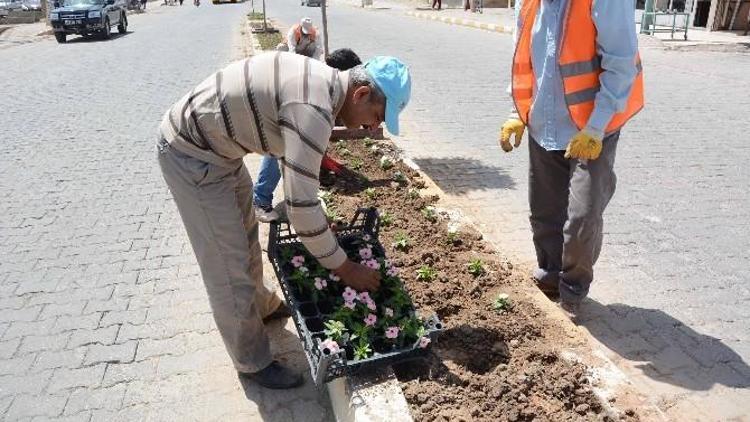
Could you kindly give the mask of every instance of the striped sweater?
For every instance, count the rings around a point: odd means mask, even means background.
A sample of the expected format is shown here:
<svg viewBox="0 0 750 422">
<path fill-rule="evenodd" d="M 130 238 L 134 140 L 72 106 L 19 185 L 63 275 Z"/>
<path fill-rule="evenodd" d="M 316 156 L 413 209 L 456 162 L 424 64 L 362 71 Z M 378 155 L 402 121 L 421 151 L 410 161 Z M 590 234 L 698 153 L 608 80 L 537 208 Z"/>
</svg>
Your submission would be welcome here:
<svg viewBox="0 0 750 422">
<path fill-rule="evenodd" d="M 290 223 L 307 248 L 326 268 L 333 269 L 343 264 L 347 257 L 328 227 L 327 220 L 317 197 L 319 186 L 318 174 L 323 154 L 327 147 L 335 118 L 343 105 L 348 85 L 348 72 L 339 72 L 318 61 L 297 54 L 276 52 L 263 54 L 230 64 L 207 78 L 172 106 L 165 115 L 160 126 L 160 134 L 175 148 L 186 154 L 213 164 L 225 167 L 239 167 L 245 154 L 254 153 L 278 157 L 282 165 L 283 185 Z"/>
</svg>

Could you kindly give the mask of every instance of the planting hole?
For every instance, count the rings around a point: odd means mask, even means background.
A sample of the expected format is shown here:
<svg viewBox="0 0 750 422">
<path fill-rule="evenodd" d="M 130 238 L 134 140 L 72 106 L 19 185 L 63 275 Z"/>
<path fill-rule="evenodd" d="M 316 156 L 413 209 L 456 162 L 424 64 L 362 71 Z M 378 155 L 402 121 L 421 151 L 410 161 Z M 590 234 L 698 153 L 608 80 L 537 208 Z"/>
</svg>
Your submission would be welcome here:
<svg viewBox="0 0 750 422">
<path fill-rule="evenodd" d="M 445 331 L 441 338 L 441 349 L 444 354 L 443 358 L 451 360 L 463 366 L 470 372 L 481 375 L 492 370 L 502 363 L 507 363 L 509 359 L 509 350 L 499 332 L 488 328 L 471 326 L 465 324 Z"/>
</svg>

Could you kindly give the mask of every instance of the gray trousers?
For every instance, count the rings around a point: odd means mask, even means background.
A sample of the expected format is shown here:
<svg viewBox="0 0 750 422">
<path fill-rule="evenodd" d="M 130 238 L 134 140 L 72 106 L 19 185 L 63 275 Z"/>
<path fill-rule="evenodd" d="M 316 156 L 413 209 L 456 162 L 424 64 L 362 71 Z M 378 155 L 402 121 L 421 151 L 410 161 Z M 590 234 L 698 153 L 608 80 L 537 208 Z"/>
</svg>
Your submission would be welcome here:
<svg viewBox="0 0 750 422">
<path fill-rule="evenodd" d="M 604 138 L 601 156 L 595 160 L 569 160 L 564 157 L 564 151 L 546 151 L 534 139 L 529 139 L 529 189 L 530 219 L 539 270 L 537 274 L 538 281 L 546 285 L 559 287 L 561 300 L 578 304 L 588 293 L 593 277 L 593 267 L 600 254 L 603 236 L 603 213 L 615 191 L 616 183 L 614 164 L 619 131 Z"/>
<path fill-rule="evenodd" d="M 252 181 L 241 159 L 235 168 L 224 168 L 192 157 L 177 150 L 162 140 L 157 145 L 158 160 L 165 180 L 172 194 L 199 265 L 217 327 L 236 369 L 241 372 L 255 372 L 268 366 L 272 361 L 269 340 L 262 319 L 277 308 L 281 301 L 273 290 L 264 284 L 261 250 L 258 240 L 258 226 L 252 206 Z"/>
</svg>

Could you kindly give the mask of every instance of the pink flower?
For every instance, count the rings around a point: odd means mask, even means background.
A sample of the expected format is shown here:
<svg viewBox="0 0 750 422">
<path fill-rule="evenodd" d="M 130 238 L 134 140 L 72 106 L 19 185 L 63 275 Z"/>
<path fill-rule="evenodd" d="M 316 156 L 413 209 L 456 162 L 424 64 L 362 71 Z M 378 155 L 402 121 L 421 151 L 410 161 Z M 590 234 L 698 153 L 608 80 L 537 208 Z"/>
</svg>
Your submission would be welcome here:
<svg viewBox="0 0 750 422">
<path fill-rule="evenodd" d="M 343 291 L 342 295 L 345 301 L 349 302 L 353 302 L 356 298 L 357 296 L 357 292 L 353 289 L 349 287 L 346 287 L 344 293 Z"/>
<path fill-rule="evenodd" d="M 394 315 L 394 313 L 392 309 L 387 307 L 385 307 L 384 312 L 387 317 L 393 317 Z"/>
<path fill-rule="evenodd" d="M 358 298 L 360 302 L 366 303 L 372 300 L 369 295 L 369 293 L 365 291 L 366 292 L 363 292 L 359 293 Z"/>
<path fill-rule="evenodd" d="M 340 281 L 340 277 L 339 277 L 331 272 L 329 275 L 329 278 L 333 281 L 337 282 Z"/>
<path fill-rule="evenodd" d="M 372 249 L 370 248 L 364 248 L 359 250 L 359 255 L 360 255 L 362 259 L 367 260 L 371 258 L 372 258 Z"/>
<path fill-rule="evenodd" d="M 354 309 L 356 305 L 355 304 L 353 301 L 345 301 L 343 306 L 345 307 L 353 310 Z"/>
<path fill-rule="evenodd" d="M 374 326 L 377 321 L 377 318 L 375 314 L 370 313 L 364 320 L 364 323 L 368 326 Z"/>
<path fill-rule="evenodd" d="M 364 264 L 368 267 L 372 269 L 376 270 L 380 268 L 380 265 L 378 261 L 374 259 L 370 259 Z"/>
<path fill-rule="evenodd" d="M 377 309 L 376 305 L 374 301 L 371 300 L 366 302 L 366 306 L 372 311 L 376 311 Z"/>
<path fill-rule="evenodd" d="M 294 256 L 291 261 L 292 265 L 296 268 L 298 268 L 302 266 L 304 264 L 305 260 L 304 256 L 298 255 L 300 256 Z"/>
<path fill-rule="evenodd" d="M 315 277 L 314 286 L 315 284 L 316 289 L 321 290 L 326 287 L 327 287 L 327 283 L 326 280 L 319 277 Z"/>
<path fill-rule="evenodd" d="M 427 337 L 421 337 L 419 341 L 419 345 L 417 345 L 421 348 L 426 348 L 431 342 L 431 340 Z"/>
<path fill-rule="evenodd" d="M 399 328 L 394 326 L 393 326 L 386 329 L 385 334 L 386 338 L 393 339 L 397 338 L 399 333 Z"/>
<path fill-rule="evenodd" d="M 321 351 L 325 351 L 327 349 L 333 354 L 338 353 L 340 350 L 338 343 L 331 339 L 327 339 L 322 342 L 321 343 L 319 347 L 320 347 Z"/>
<path fill-rule="evenodd" d="M 372 239 L 370 235 L 365 234 L 362 238 L 365 242 L 369 242 Z"/>
<path fill-rule="evenodd" d="M 394 267 L 391 267 L 386 271 L 386 275 L 390 277 L 394 277 L 398 275 L 399 271 L 398 268 Z"/>
</svg>

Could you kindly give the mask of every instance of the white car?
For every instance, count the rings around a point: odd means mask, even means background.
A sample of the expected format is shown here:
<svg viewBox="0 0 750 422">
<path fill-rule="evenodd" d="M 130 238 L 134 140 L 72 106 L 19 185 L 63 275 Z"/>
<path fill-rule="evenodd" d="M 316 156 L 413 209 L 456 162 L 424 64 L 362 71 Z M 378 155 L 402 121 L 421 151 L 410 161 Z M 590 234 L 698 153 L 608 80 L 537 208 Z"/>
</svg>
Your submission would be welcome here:
<svg viewBox="0 0 750 422">
<path fill-rule="evenodd" d="M 23 4 L 21 0 L 0 0 L 0 9 L 4 9 L 8 11 L 21 10 L 23 10 Z"/>
<path fill-rule="evenodd" d="M 22 5 L 22 10 L 30 11 L 41 10 L 41 0 L 23 0 Z"/>
</svg>

